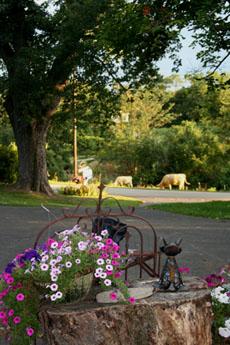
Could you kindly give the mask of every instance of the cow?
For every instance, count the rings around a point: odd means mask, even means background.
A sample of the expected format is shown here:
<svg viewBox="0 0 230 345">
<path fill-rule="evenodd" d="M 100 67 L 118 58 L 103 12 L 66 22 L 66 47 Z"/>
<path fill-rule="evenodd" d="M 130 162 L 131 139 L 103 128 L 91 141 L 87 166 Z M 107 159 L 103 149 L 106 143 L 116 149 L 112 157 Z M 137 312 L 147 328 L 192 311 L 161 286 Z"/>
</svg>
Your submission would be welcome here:
<svg viewBox="0 0 230 345">
<path fill-rule="evenodd" d="M 190 185 L 186 178 L 186 175 L 181 173 L 176 173 L 172 174 L 168 174 L 163 177 L 161 181 L 157 186 L 163 189 L 168 187 L 171 191 L 172 187 L 173 186 L 179 186 L 179 190 L 184 190 L 185 184 Z"/>
<path fill-rule="evenodd" d="M 118 176 L 115 181 L 114 184 L 117 186 L 124 186 L 133 187 L 132 178 L 132 176 Z"/>
</svg>

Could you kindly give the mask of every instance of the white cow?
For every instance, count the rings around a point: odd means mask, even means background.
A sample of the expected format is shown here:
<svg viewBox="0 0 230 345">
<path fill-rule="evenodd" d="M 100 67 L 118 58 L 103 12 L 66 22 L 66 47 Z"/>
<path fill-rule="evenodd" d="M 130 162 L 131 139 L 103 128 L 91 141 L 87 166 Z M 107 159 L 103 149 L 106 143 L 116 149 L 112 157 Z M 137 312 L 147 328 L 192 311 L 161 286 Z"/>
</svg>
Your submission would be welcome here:
<svg viewBox="0 0 230 345">
<path fill-rule="evenodd" d="M 114 184 L 117 186 L 124 186 L 133 187 L 132 178 L 132 176 L 118 176 L 115 181 Z"/>
<path fill-rule="evenodd" d="M 191 184 L 187 181 L 186 176 L 185 174 L 180 173 L 178 174 L 168 174 L 163 177 L 161 181 L 157 186 L 163 189 L 168 187 L 171 191 L 172 187 L 173 186 L 179 186 L 179 190 L 184 190 L 184 188 L 185 184 L 189 185 Z"/>
</svg>

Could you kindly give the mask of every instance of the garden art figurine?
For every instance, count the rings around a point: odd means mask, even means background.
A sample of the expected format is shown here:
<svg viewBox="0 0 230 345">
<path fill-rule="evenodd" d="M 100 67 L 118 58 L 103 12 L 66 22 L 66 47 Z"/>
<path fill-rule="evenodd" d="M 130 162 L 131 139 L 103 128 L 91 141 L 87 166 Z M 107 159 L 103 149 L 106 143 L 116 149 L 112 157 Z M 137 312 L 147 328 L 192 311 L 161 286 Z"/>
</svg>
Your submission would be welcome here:
<svg viewBox="0 0 230 345">
<path fill-rule="evenodd" d="M 161 290 L 177 291 L 183 284 L 182 280 L 175 257 L 175 256 L 179 254 L 182 250 L 180 246 L 182 239 L 177 240 L 179 241 L 169 243 L 168 244 L 164 238 L 163 239 L 164 246 L 160 247 L 160 249 L 167 257 L 167 258 L 163 267 L 157 287 Z"/>
</svg>

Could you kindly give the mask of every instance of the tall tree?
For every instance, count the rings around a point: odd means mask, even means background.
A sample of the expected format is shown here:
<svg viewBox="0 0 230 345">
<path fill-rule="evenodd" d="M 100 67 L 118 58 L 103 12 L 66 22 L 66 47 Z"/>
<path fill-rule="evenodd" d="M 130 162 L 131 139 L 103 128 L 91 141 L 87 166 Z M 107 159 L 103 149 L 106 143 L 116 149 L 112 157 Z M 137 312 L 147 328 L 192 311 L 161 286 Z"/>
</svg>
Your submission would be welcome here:
<svg viewBox="0 0 230 345">
<path fill-rule="evenodd" d="M 13 129 L 18 150 L 19 162 L 19 175 L 18 186 L 24 189 L 51 193 L 52 191 L 48 183 L 45 144 L 52 117 L 55 113 L 67 81 L 71 74 L 75 72 L 78 80 L 94 84 L 110 84 L 113 78 L 136 83 L 154 81 L 157 71 L 154 63 L 164 56 L 169 47 L 178 47 L 180 29 L 191 19 L 184 20 L 186 12 L 191 12 L 191 8 L 186 5 L 188 1 L 175 0 L 171 1 L 115 0 L 46 0 L 42 1 L 28 0 L 0 0 L 0 60 L 3 66 L 3 72 L 1 76 L 6 92 L 6 100 L 5 105 Z M 208 3 L 204 0 L 200 3 Z"/>
</svg>

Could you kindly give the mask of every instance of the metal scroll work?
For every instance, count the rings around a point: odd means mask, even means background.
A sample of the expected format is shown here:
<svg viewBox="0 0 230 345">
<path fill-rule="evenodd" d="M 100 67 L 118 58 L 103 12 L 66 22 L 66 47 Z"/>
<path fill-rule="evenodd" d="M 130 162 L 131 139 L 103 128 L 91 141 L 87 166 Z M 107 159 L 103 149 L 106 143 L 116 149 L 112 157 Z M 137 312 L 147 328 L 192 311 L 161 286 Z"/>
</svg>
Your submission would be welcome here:
<svg viewBox="0 0 230 345">
<path fill-rule="evenodd" d="M 53 237 L 60 231 L 66 229 L 66 223 L 70 226 L 79 225 L 82 231 L 100 234 L 102 230 L 107 229 L 110 237 L 115 242 L 119 244 L 121 251 L 125 251 L 127 258 L 125 265 L 125 280 L 128 276 L 128 271 L 131 271 L 134 276 L 138 273 L 139 279 L 143 278 L 144 274 L 151 277 L 159 277 L 160 265 L 160 256 L 157 250 L 157 238 L 155 230 L 151 223 L 142 217 L 135 214 L 135 207 L 128 207 L 125 211 L 116 199 L 109 197 L 103 198 L 102 196 L 105 186 L 101 183 L 99 187 L 99 196 L 96 201 L 95 208 L 84 208 L 83 202 L 78 204 L 74 209 L 63 209 L 63 215 L 56 218 L 48 223 L 38 234 L 35 240 L 34 249 L 48 236 Z M 116 203 L 117 207 L 113 210 L 105 205 L 108 199 L 113 199 Z"/>
</svg>

